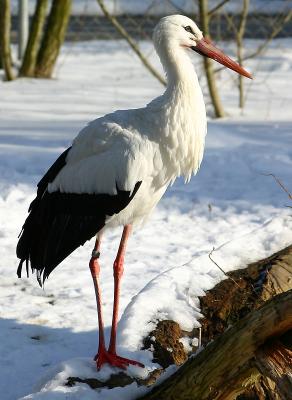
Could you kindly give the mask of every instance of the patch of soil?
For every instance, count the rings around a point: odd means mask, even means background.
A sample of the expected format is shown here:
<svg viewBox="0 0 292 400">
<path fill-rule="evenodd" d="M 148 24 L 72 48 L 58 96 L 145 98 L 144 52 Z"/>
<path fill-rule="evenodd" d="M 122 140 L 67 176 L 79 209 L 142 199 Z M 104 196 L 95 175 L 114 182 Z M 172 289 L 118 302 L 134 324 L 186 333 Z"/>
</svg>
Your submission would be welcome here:
<svg viewBox="0 0 292 400">
<path fill-rule="evenodd" d="M 110 389 L 117 387 L 124 387 L 134 382 L 134 379 L 123 372 L 119 372 L 118 374 L 112 374 L 108 380 L 106 381 L 101 381 L 95 378 L 87 378 L 83 379 L 78 377 L 69 377 L 67 380 L 66 386 L 70 386 L 71 387 L 75 385 L 77 383 L 85 383 L 93 389 L 102 388 L 106 387 Z"/>
<path fill-rule="evenodd" d="M 167 368 L 170 364 L 180 365 L 184 363 L 187 359 L 187 355 L 184 349 L 183 344 L 179 341 L 184 335 L 178 323 L 170 320 L 166 320 L 158 322 L 157 326 L 144 340 L 144 349 L 150 349 L 153 353 L 153 362 L 159 363 L 163 368 Z"/>
<path fill-rule="evenodd" d="M 101 381 L 95 378 L 85 378 L 85 379 L 77 377 L 69 377 L 65 385 L 71 387 L 76 385 L 76 383 L 84 383 L 91 387 L 92 389 L 107 388 L 111 389 L 117 387 L 124 387 L 133 383 L 136 382 L 138 386 L 144 385 L 145 386 L 150 386 L 155 383 L 157 379 L 163 371 L 163 369 L 157 369 L 152 371 L 146 379 L 140 379 L 131 377 L 124 372 L 120 372 L 117 374 L 112 374 L 107 381 Z"/>
</svg>

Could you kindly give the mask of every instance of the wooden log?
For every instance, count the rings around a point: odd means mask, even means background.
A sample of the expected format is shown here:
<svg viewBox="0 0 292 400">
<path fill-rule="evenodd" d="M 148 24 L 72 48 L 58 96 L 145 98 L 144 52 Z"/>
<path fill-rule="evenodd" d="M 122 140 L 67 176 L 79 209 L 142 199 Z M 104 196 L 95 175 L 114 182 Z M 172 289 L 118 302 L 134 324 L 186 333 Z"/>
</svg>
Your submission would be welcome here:
<svg viewBox="0 0 292 400">
<path fill-rule="evenodd" d="M 262 374 L 264 376 L 269 378 L 273 383 L 274 381 L 278 393 L 281 399 L 292 399 L 292 329 L 287 334 L 276 340 L 270 340 L 267 342 L 256 351 L 255 358 L 255 363 L 258 369 Z"/>
<path fill-rule="evenodd" d="M 152 391 L 142 398 L 146 400 L 222 400 L 233 400 L 245 391 L 245 386 L 257 382 L 261 374 L 259 364 L 263 370 L 265 364 L 260 357 L 258 361 L 254 360 L 257 351 L 262 354 L 263 350 L 257 350 L 270 339 L 279 337 L 292 329 L 292 289 L 272 298 L 261 307 L 251 312 L 207 346 L 195 357 L 191 358 L 173 375 Z M 285 383 L 290 391 L 292 394 L 292 386 L 286 379 Z M 279 385 L 279 380 L 274 381 L 275 377 L 270 374 L 275 386 Z M 285 372 L 285 364 L 290 361 L 284 358 L 282 368 Z"/>
</svg>

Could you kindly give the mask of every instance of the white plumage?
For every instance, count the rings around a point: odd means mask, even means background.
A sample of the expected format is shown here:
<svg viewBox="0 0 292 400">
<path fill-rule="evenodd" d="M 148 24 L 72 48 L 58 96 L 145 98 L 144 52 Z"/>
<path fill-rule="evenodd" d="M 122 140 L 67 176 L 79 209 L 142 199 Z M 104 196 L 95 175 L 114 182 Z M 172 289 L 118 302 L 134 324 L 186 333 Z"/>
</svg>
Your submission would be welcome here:
<svg viewBox="0 0 292 400">
<path fill-rule="evenodd" d="M 197 76 L 189 56 L 190 48 L 181 46 L 188 40 L 189 34 L 181 27 L 191 25 L 200 39 L 202 34 L 193 21 L 183 16 L 172 16 L 161 20 L 154 32 L 154 42 L 168 78 L 168 86 L 164 94 L 151 102 L 146 107 L 139 109 L 117 111 L 93 121 L 81 131 L 75 140 L 66 160 L 66 165 L 49 186 L 49 192 L 59 191 L 67 193 L 116 193 L 116 183 L 121 190 L 132 191 L 137 181 L 142 181 L 141 187 L 126 209 L 108 219 L 106 226 L 135 224 L 148 215 L 163 195 L 168 185 L 182 174 L 188 181 L 192 174 L 197 172 L 202 160 L 206 130 L 206 118 L 205 107 Z M 181 31 L 179 38 L 176 34 Z"/>
<path fill-rule="evenodd" d="M 51 167 L 38 184 L 37 196 L 31 205 L 17 247 L 17 255 L 21 260 L 18 269 L 19 278 L 24 261 L 28 272 L 30 263 L 32 271 L 37 270 L 40 285 L 46 279 L 55 267 L 79 246 L 97 234 L 97 238 L 90 262 L 90 269 L 94 283 L 97 303 L 99 324 L 99 349 L 95 359 L 98 369 L 105 363 L 124 368 L 130 364 L 143 366 L 141 363 L 121 357 L 116 354 L 116 338 L 120 281 L 123 271 L 123 266 L 126 244 L 132 226 L 144 221 L 156 205 L 170 184 L 179 176 L 184 176 L 186 181 L 199 170 L 203 155 L 206 131 L 206 117 L 205 106 L 197 76 L 189 56 L 191 50 L 212 58 L 246 76 L 251 77 L 244 69 L 226 56 L 207 39 L 203 39 L 203 34 L 192 20 L 183 16 L 175 15 L 161 19 L 154 32 L 154 44 L 167 76 L 167 88 L 163 95 L 155 99 L 144 108 L 128 110 L 120 110 L 93 121 L 81 131 L 74 141 L 71 148 L 67 149 Z M 122 225 L 124 229 L 114 266 L 114 277 L 115 281 L 113 319 L 109 348 L 106 351 L 101 309 L 101 298 L 98 278 L 100 269 L 99 261 L 102 232 L 107 228 Z"/>
</svg>

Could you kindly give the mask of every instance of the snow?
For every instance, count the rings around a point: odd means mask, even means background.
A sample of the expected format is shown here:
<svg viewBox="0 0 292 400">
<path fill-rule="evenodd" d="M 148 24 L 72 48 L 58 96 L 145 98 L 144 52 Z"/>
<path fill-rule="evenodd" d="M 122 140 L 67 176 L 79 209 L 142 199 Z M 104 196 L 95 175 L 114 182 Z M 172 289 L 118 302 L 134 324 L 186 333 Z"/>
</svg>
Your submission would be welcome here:
<svg viewBox="0 0 292 400">
<path fill-rule="evenodd" d="M 92 358 L 97 350 L 97 321 L 94 291 L 87 265 L 93 245 L 92 241 L 76 251 L 54 271 L 43 290 L 38 287 L 35 276 L 18 280 L 16 276 L 17 260 L 15 256 L 17 237 L 27 212 L 28 205 L 34 197 L 36 184 L 48 167 L 68 145 L 85 123 L 114 109 L 142 106 L 160 93 L 163 88 L 144 69 L 123 42 L 100 42 L 65 44 L 53 80 L 20 79 L 14 82 L 0 84 L 0 272 L 1 323 L 0 330 L 0 391 L 2 400 L 27 399 L 116 399 L 131 400 L 147 390 L 134 383 L 124 388 L 92 390 L 85 384 L 68 387 L 64 385 L 68 376 L 93 377 L 104 380 L 114 371 L 107 365 L 97 374 Z M 146 225 L 135 232 L 130 240 L 122 285 L 121 314 L 118 342 L 121 355 L 142 361 L 147 368 L 128 367 L 128 375 L 144 377 L 157 366 L 152 361 L 152 352 L 140 350 L 143 337 L 152 330 L 158 320 L 164 318 L 174 319 L 187 331 L 199 325 L 200 312 L 198 297 L 225 277 L 208 256 L 214 247 L 213 258 L 225 272 L 265 257 L 291 243 L 292 218 L 287 195 L 267 173 L 274 173 L 291 191 L 292 137 L 291 91 L 288 83 L 292 76 L 292 48 L 289 40 L 276 40 L 269 51 L 260 60 L 252 60 L 247 63 L 248 70 L 255 71 L 255 80 L 246 82 L 246 107 L 242 113 L 237 108 L 237 92 L 234 87 L 235 75 L 227 70 L 220 73 L 220 86 L 229 116 L 219 121 L 209 120 L 206 150 L 201 170 L 186 186 L 180 179 L 170 188 Z M 115 230 L 107 233 L 101 248 L 101 280 L 106 339 L 110 334 L 113 284 L 112 266 L 121 230 Z M 160 65 L 148 42 L 142 46 L 156 66 Z M 251 50 L 259 43 L 250 40 L 247 47 Z M 226 48 L 231 55 L 233 50 L 230 43 Z M 172 366 L 163 377 L 176 370 Z M 184 346 L 191 345 L 183 338 Z"/>
</svg>

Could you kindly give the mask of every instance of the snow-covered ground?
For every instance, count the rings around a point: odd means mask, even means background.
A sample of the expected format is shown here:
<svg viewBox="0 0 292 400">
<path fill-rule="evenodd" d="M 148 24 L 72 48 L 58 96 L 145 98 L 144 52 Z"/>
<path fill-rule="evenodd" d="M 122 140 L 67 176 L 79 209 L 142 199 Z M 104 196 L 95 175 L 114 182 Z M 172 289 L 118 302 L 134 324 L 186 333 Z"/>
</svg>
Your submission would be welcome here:
<svg viewBox="0 0 292 400">
<path fill-rule="evenodd" d="M 4 400 L 15 400 L 27 395 L 26 399 L 83 399 L 133 399 L 145 391 L 134 384 L 126 388 L 102 389 L 99 394 L 83 384 L 71 388 L 63 386 L 67 376 L 106 378 L 111 370 L 108 366 L 96 373 L 92 359 L 97 349 L 97 321 L 94 292 L 87 265 L 93 242 L 87 243 L 59 266 L 46 283 L 45 290 L 39 288 L 35 278 L 18 280 L 16 276 L 17 260 L 15 256 L 16 241 L 29 205 L 35 194 L 35 185 L 46 170 L 86 122 L 114 109 L 142 106 L 162 91 L 162 87 L 147 73 L 123 42 L 91 42 L 65 45 L 56 70 L 56 79 L 50 80 L 21 79 L 10 83 L 0 83 L 0 293 L 1 300 L 0 341 L 0 397 Z M 246 81 L 246 108 L 242 114 L 237 108 L 237 92 L 234 87 L 235 74 L 223 70 L 220 76 L 224 104 L 231 116 L 219 121 L 209 121 L 206 151 L 201 169 L 188 185 L 179 180 L 169 190 L 145 227 L 136 231 L 130 240 L 122 286 L 121 311 L 122 316 L 119 331 L 120 354 L 143 361 L 147 369 L 129 368 L 129 374 L 145 376 L 154 367 L 151 361 L 151 353 L 139 350 L 142 338 L 159 318 L 173 318 L 187 330 L 198 324 L 200 313 L 197 297 L 224 277 L 220 270 L 208 259 L 208 254 L 215 246 L 214 259 L 226 270 L 242 267 L 291 243 L 292 219 L 287 196 L 268 173 L 275 173 L 291 190 L 292 142 L 292 48 L 289 40 L 278 40 L 261 60 L 250 61 L 247 66 L 255 75 L 254 81 Z M 119 241 L 120 229 L 106 234 L 102 249 L 102 266 L 101 281 L 107 338 L 111 319 L 113 281 L 112 276 L 112 264 Z M 151 44 L 144 43 L 144 50 L 151 53 Z M 257 43 L 250 41 L 247 46 L 252 49 Z M 157 58 L 152 54 L 152 61 L 159 66 Z"/>
</svg>

